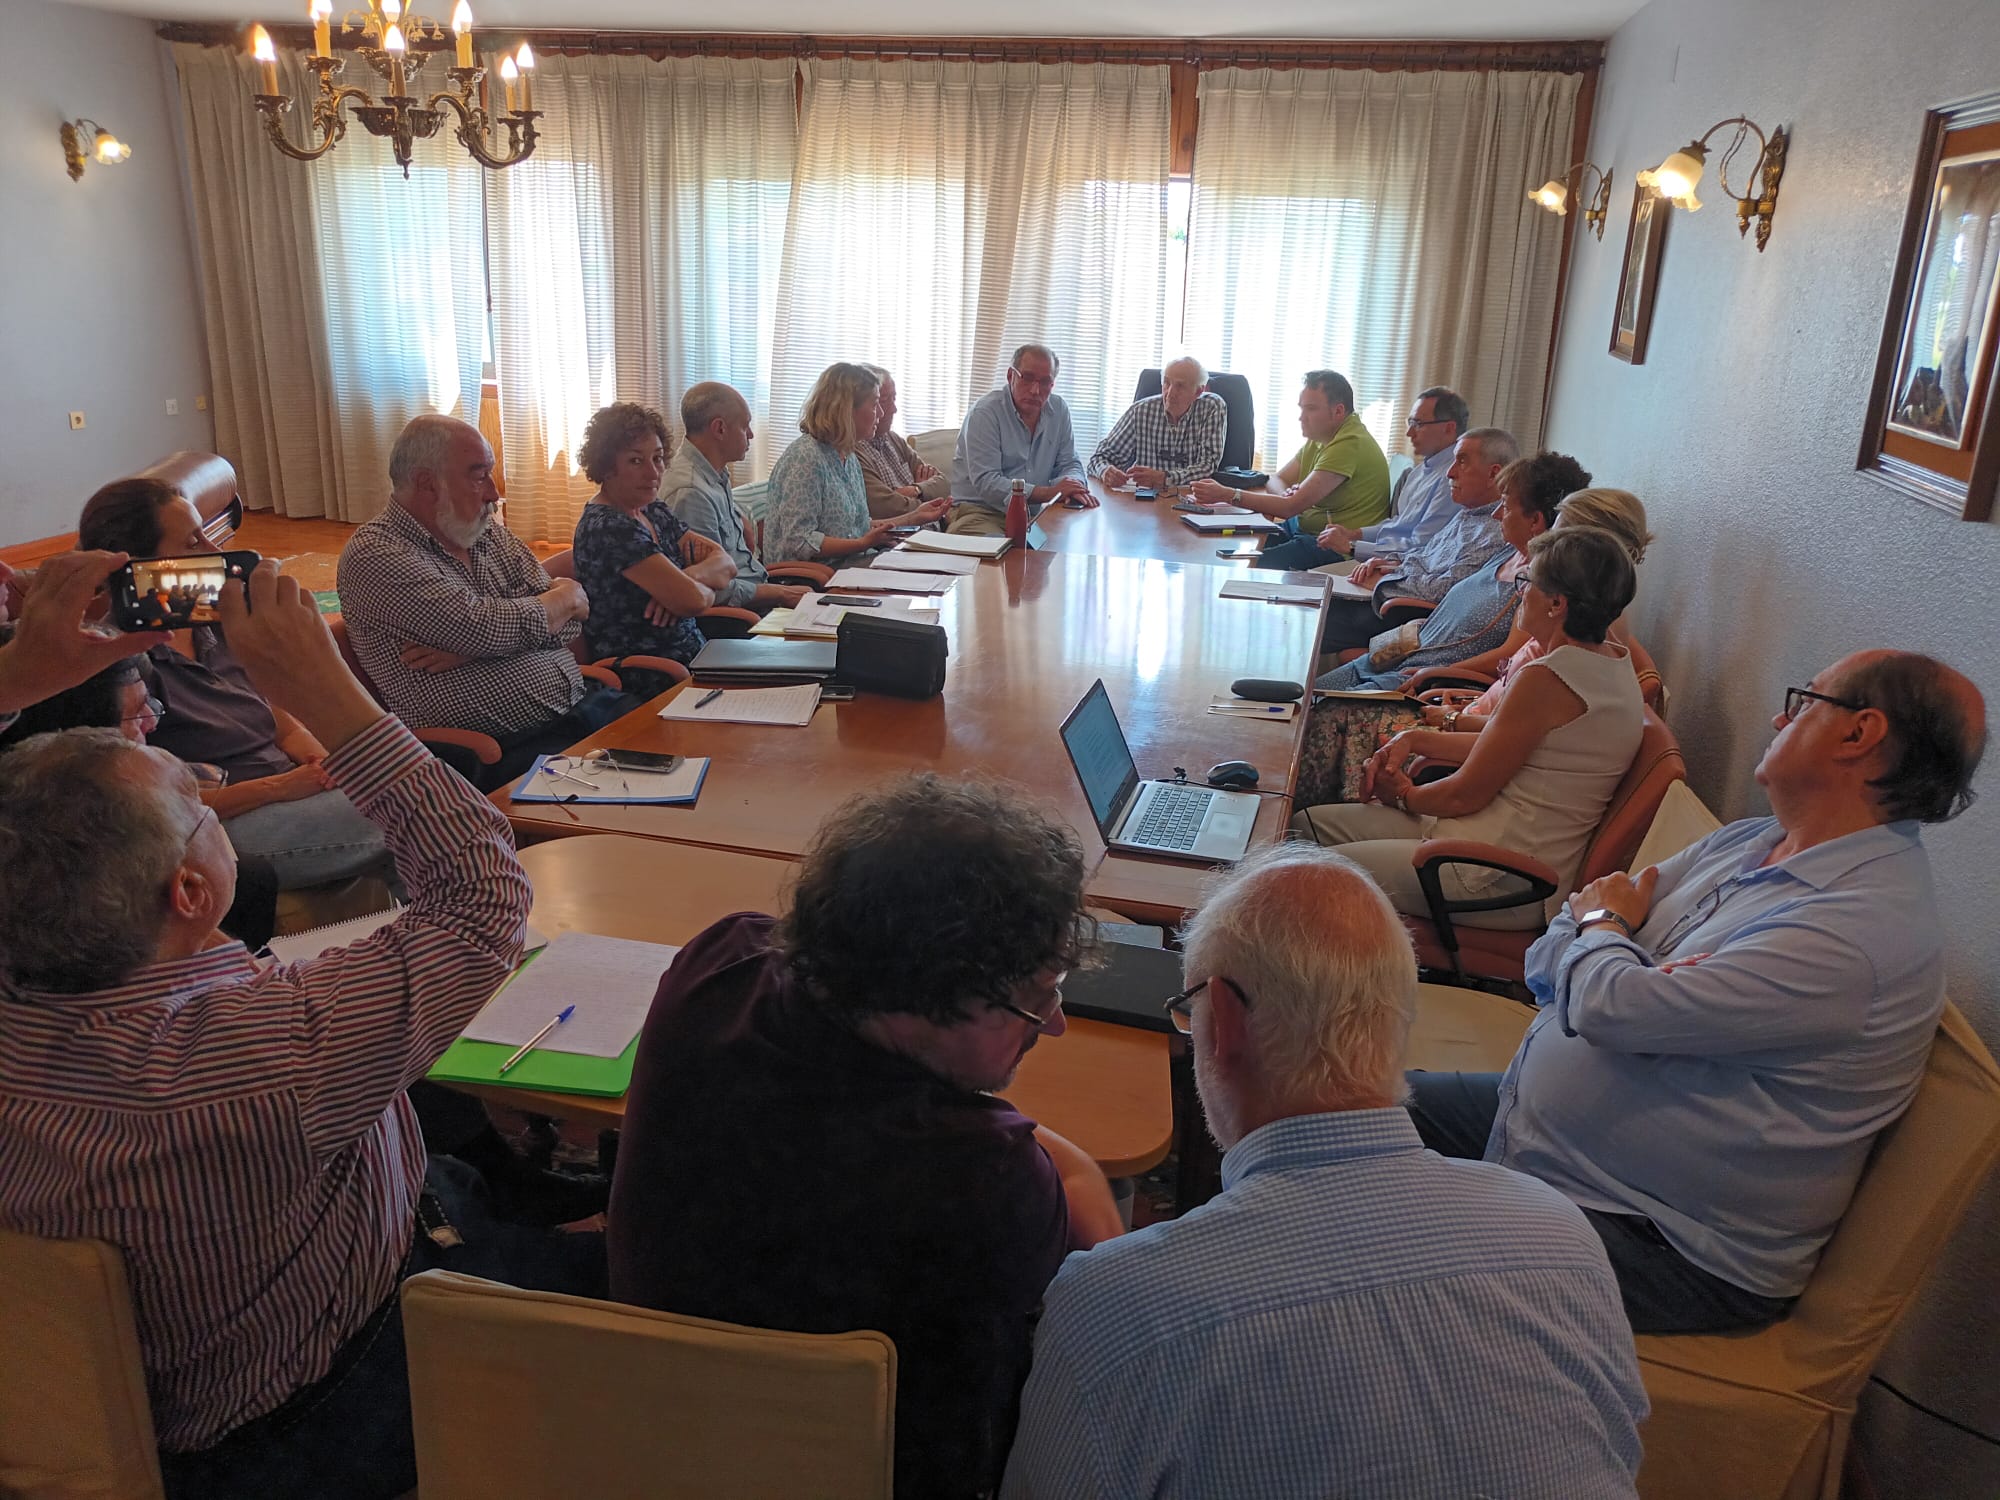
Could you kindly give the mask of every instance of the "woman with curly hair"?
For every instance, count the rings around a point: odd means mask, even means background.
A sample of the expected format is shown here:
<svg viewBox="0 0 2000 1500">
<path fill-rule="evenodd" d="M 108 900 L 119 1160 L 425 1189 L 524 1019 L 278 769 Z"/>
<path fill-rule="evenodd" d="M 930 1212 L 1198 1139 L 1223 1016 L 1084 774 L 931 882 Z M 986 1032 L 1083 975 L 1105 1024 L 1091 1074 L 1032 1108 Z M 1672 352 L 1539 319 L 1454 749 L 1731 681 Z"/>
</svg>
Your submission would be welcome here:
<svg viewBox="0 0 2000 1500">
<path fill-rule="evenodd" d="M 659 411 L 634 403 L 618 403 L 597 411 L 587 424 L 578 455 L 584 474 L 600 487 L 579 517 L 572 540 L 575 572 L 591 604 L 583 635 L 591 659 L 646 654 L 688 663 L 700 650 L 704 639 L 693 618 L 714 603 L 714 591 L 735 578 L 735 564 L 717 543 L 689 530 L 658 495 L 673 446 L 670 431 Z M 625 668 L 619 673 L 626 689 L 645 698 L 671 686 L 662 675 Z"/>
</svg>

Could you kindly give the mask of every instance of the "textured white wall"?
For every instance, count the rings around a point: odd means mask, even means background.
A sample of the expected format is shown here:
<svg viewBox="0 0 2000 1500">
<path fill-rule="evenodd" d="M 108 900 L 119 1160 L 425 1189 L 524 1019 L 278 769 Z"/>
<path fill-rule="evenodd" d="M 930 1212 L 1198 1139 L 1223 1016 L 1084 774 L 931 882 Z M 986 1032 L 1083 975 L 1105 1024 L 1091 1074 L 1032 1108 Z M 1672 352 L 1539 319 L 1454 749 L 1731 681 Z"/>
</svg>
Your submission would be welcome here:
<svg viewBox="0 0 2000 1500">
<path fill-rule="evenodd" d="M 1613 221 L 1602 244 L 1579 238 L 1555 370 L 1549 443 L 1645 498 L 1660 540 L 1644 567 L 1639 626 L 1674 693 L 1671 718 L 1684 744 L 1694 787 L 1724 818 L 1767 810 L 1750 776 L 1785 688 L 1852 649 L 1889 645 L 1935 653 L 1973 675 L 2000 716 L 2000 535 L 1905 499 L 1854 472 L 1861 427 L 1924 110 L 2000 87 L 2000 4 L 1986 0 L 1655 0 L 1614 35 L 1600 87 L 1590 158 L 1615 169 Z M 1717 120 L 1737 114 L 1793 128 L 1793 144 L 1768 251 L 1742 241 L 1710 166 L 1702 211 L 1669 224 L 1647 363 L 1630 368 L 1606 354 L 1633 176 Z M 2000 1189 L 1990 1183 L 1879 1373 L 1919 1401 L 1988 1434 L 2000 1434 L 2000 1308 L 1991 1294 L 2000 1234 Z M 2000 1052 L 2000 926 L 1991 917 L 2000 835 L 1994 756 L 1980 782 L 1990 799 L 1927 837 L 1952 932 L 1951 995 Z M 1863 1408 L 1863 1443 L 1886 1497 L 2000 1495 L 2000 1450 L 1870 1389 Z"/>
<path fill-rule="evenodd" d="M 207 388 L 193 258 L 183 208 L 174 110 L 150 21 L 33 0 L 0 1 L 0 265 L 0 546 L 72 531 L 82 503 L 96 487 L 180 448 L 212 449 L 212 423 L 194 404 Z M 68 177 L 57 134 L 63 119 L 93 118 L 134 148 L 132 160 L 111 168 L 90 162 L 80 183 Z M 85 411 L 85 430 L 69 430 L 69 411 Z M 167 398 L 179 401 L 179 416 L 165 415 Z"/>
</svg>

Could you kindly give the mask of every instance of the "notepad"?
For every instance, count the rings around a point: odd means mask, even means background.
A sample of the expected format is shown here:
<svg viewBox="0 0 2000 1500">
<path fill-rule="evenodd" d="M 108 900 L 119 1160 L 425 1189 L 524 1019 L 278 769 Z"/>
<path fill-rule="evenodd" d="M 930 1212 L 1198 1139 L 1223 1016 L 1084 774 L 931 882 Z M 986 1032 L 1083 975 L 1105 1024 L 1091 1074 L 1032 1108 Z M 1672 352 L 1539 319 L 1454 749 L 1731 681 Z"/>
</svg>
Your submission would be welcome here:
<svg viewBox="0 0 2000 1500">
<path fill-rule="evenodd" d="M 944 593 L 952 589 L 957 581 L 954 576 L 929 572 L 909 572 L 873 566 L 845 568 L 834 574 L 827 586 L 830 590 L 889 591 L 924 595 Z"/>
<path fill-rule="evenodd" d="M 695 686 L 681 690 L 657 712 L 665 720 L 791 726 L 807 725 L 819 703 L 820 687 L 816 682 L 782 687 L 726 689 L 711 700 L 708 691 Z"/>
<path fill-rule="evenodd" d="M 533 962 L 518 969 L 460 1035 L 462 1040 L 519 1048 L 567 1006 L 575 1005 L 574 1015 L 537 1044 L 536 1050 L 607 1059 L 619 1057 L 639 1034 L 660 980 L 679 948 L 575 931 L 555 938 Z"/>
<path fill-rule="evenodd" d="M 401 916 L 405 908 L 399 904 L 379 911 L 271 939 L 265 948 L 275 960 L 285 963 L 302 962 L 319 957 L 331 950 L 360 942 Z M 547 945 L 548 939 L 531 925 L 525 930 L 524 951 L 531 953 Z"/>
<path fill-rule="evenodd" d="M 1191 498 L 1174 501 L 1172 508 L 1175 512 L 1191 514 L 1245 516 L 1257 513 L 1248 508 L 1234 505 L 1226 502 L 1210 503 Z"/>
<path fill-rule="evenodd" d="M 1353 584 L 1344 574 L 1325 574 L 1329 581 L 1330 587 L 1329 592 L 1332 597 L 1349 599 L 1372 600 L 1373 587 Z"/>
<path fill-rule="evenodd" d="M 903 547 L 878 554 L 870 563 L 870 567 L 965 576 L 976 572 L 980 558 L 953 553 L 931 552 L 913 548 Z"/>
<path fill-rule="evenodd" d="M 676 770 L 666 773 L 626 769 L 603 762 L 585 761 L 578 756 L 540 756 L 509 794 L 514 801 L 665 805 L 695 803 L 710 762 L 706 757 L 685 758 Z M 550 761 L 558 763 L 552 771 Z"/>
<path fill-rule="evenodd" d="M 1239 578 L 1225 582 L 1220 591 L 1220 597 L 1258 600 L 1278 603 L 1316 605 L 1326 597 L 1326 590 L 1322 584 L 1302 584 L 1275 582 Z"/>
<path fill-rule="evenodd" d="M 1239 533 L 1279 533 L 1285 529 L 1281 524 L 1256 514 L 1233 515 L 1212 515 L 1187 513 L 1180 516 L 1183 523 L 1200 533 L 1213 535 Z"/>
<path fill-rule="evenodd" d="M 858 614 L 870 619 L 890 618 L 934 623 L 938 603 L 936 599 L 898 596 L 884 597 L 867 606 L 853 606 L 829 602 L 824 593 L 807 596 L 792 612 L 784 633 L 795 638 L 837 640 L 840 621 L 849 614 Z"/>
<path fill-rule="evenodd" d="M 906 548 L 931 552 L 956 554 L 978 558 L 998 558 L 1012 543 L 1003 535 L 986 535 L 956 534 L 931 531 L 921 531 L 906 538 L 903 544 Z"/>
</svg>

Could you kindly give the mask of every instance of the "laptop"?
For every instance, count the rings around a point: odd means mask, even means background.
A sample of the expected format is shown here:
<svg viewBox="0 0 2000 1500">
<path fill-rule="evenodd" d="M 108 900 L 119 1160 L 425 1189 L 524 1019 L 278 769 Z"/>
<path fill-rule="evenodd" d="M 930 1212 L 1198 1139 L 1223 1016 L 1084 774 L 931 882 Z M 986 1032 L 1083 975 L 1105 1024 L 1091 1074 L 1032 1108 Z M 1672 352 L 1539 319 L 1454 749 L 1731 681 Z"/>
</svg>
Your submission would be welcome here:
<svg viewBox="0 0 2000 1500">
<path fill-rule="evenodd" d="M 1234 862 L 1246 853 L 1259 806 L 1256 795 L 1154 780 L 1140 781 L 1127 741 L 1100 678 L 1062 723 L 1061 736 L 1107 848 L 1215 863 Z"/>
</svg>

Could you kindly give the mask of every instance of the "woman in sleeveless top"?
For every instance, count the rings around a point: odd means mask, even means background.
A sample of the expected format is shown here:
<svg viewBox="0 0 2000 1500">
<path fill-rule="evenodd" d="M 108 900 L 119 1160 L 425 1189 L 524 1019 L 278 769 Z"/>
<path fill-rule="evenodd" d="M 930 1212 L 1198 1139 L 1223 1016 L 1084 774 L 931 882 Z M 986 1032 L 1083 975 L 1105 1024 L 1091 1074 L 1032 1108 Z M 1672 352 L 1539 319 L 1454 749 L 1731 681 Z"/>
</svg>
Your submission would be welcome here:
<svg viewBox="0 0 2000 1500">
<path fill-rule="evenodd" d="M 1398 735 L 1369 762 L 1361 803 L 1308 808 L 1293 820 L 1298 832 L 1341 850 L 1370 872 L 1400 911 L 1429 914 L 1411 859 L 1414 843 L 1427 838 L 1460 839 L 1494 844 L 1542 860 L 1558 872 L 1557 902 L 1566 896 L 1609 801 L 1638 748 L 1643 726 L 1642 698 L 1626 650 L 1605 637 L 1634 594 L 1637 578 L 1626 547 L 1602 529 L 1575 527 L 1552 530 L 1531 543 L 1528 581 L 1522 600 L 1523 625 L 1542 646 L 1542 658 L 1518 672 L 1496 716 L 1477 734 L 1417 728 Z M 1444 892 L 1457 900 L 1526 890 L 1518 877 L 1463 865 L 1443 869 Z M 1545 910 L 1533 903 L 1459 918 L 1469 925 L 1521 929 L 1541 927 Z M 1404 768 L 1414 756 L 1456 765 L 1451 775 L 1419 786 Z"/>
</svg>

